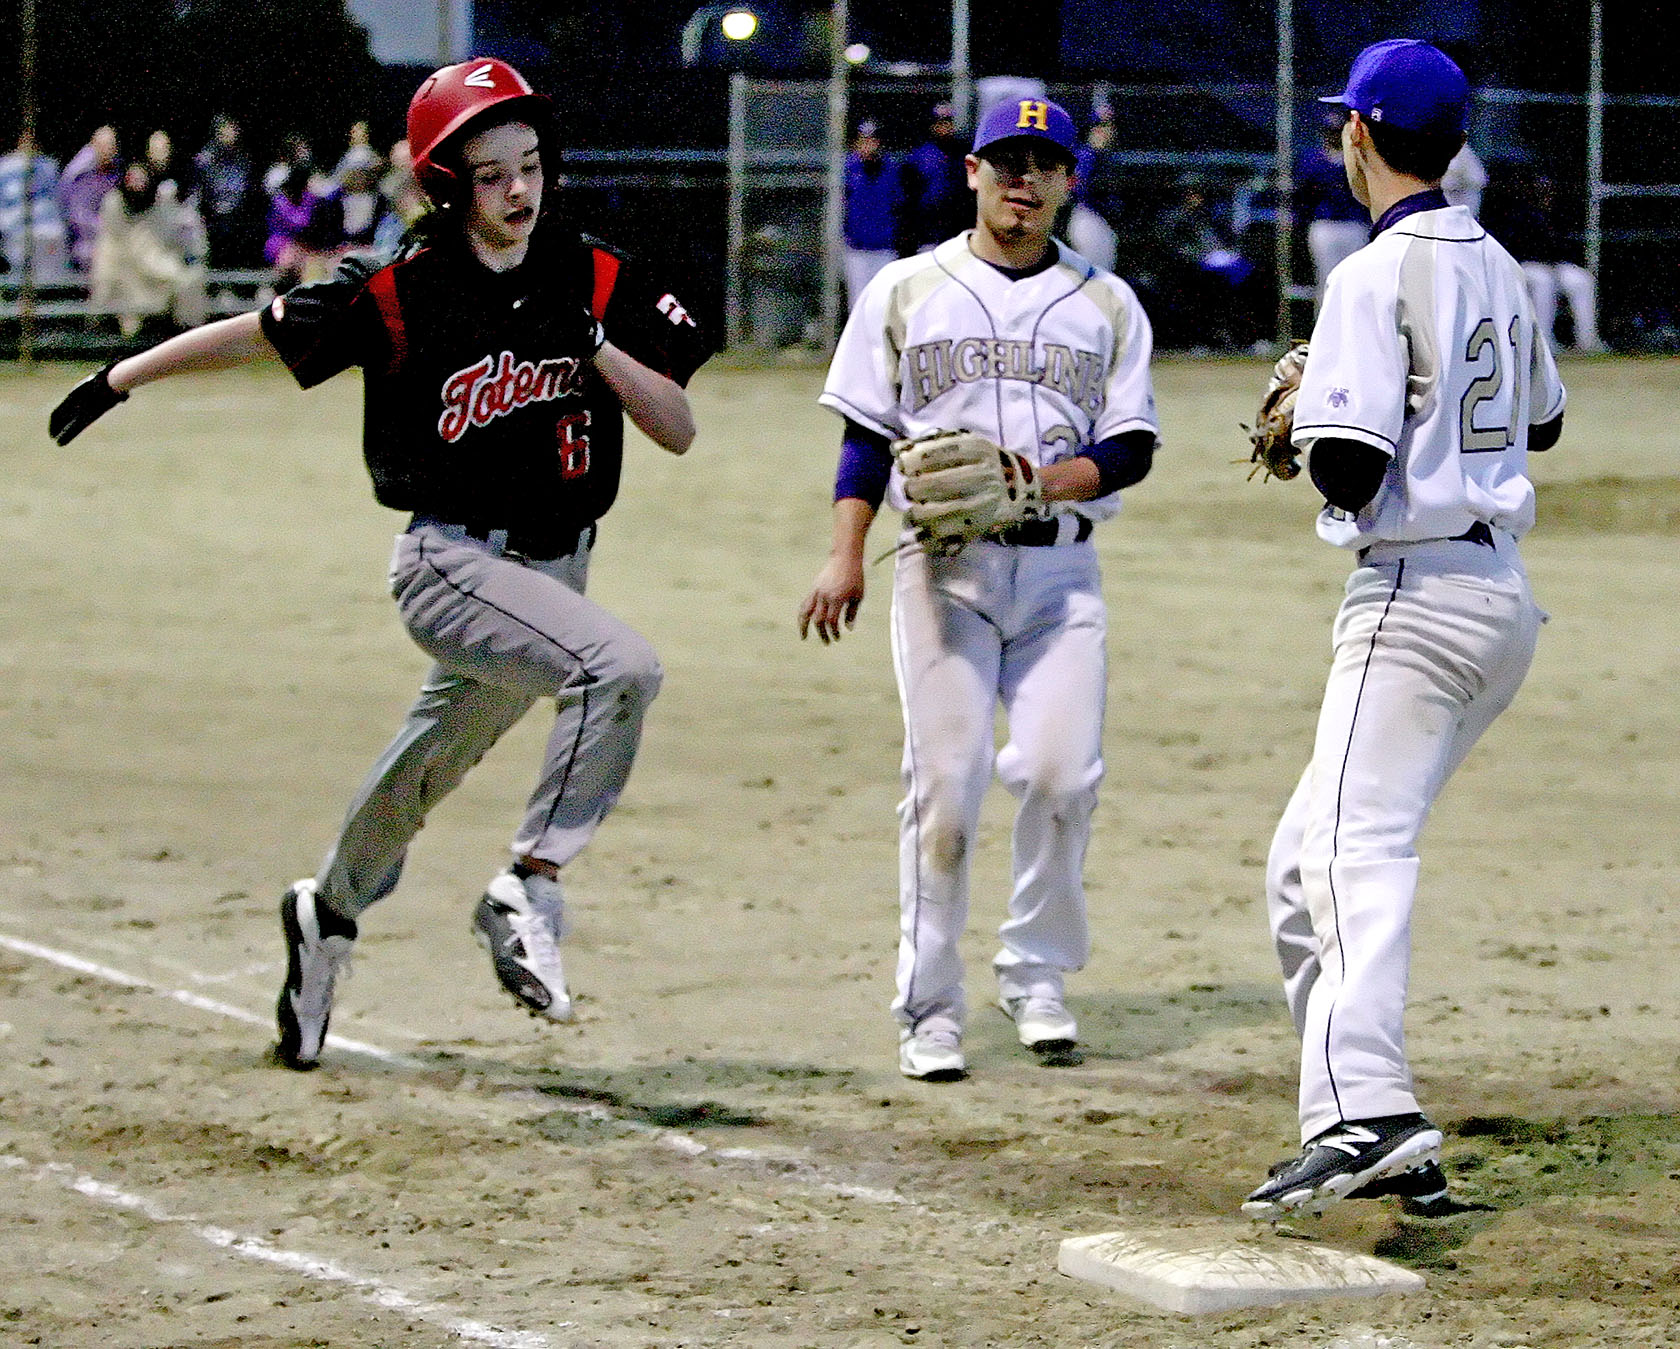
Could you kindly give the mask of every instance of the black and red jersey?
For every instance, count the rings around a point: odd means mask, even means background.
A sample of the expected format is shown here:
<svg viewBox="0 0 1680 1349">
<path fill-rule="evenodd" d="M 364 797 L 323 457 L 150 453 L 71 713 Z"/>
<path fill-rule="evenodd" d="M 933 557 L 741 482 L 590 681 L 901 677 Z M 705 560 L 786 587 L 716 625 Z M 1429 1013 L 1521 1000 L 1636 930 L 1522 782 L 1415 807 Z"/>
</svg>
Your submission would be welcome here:
<svg viewBox="0 0 1680 1349">
<path fill-rule="evenodd" d="M 544 224 L 519 268 L 499 273 L 484 267 L 460 239 L 428 245 L 384 266 L 363 257 L 348 257 L 329 279 L 296 287 L 262 313 L 263 330 L 303 387 L 311 387 L 353 365 L 364 376 L 364 450 L 376 497 L 385 506 L 535 537 L 573 534 L 608 511 L 618 492 L 624 426 L 619 400 L 591 364 L 578 358 L 584 310 L 600 318 L 614 346 L 683 386 L 713 350 L 682 301 L 636 261 L 598 240 Z"/>
</svg>

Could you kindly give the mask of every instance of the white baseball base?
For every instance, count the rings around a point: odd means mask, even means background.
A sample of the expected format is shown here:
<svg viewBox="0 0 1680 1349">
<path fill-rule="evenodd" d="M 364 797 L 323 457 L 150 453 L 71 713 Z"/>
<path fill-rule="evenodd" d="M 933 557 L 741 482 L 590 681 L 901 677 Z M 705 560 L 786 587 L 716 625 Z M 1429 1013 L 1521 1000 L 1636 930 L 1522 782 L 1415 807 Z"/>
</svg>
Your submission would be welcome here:
<svg viewBox="0 0 1680 1349">
<path fill-rule="evenodd" d="M 1190 1315 L 1334 1296 L 1369 1296 L 1420 1291 L 1426 1282 L 1419 1274 L 1376 1258 L 1228 1224 L 1209 1224 L 1196 1227 L 1111 1232 L 1063 1240 L 1059 1249 L 1058 1270 L 1064 1274 L 1130 1295 L 1167 1311 Z"/>
</svg>

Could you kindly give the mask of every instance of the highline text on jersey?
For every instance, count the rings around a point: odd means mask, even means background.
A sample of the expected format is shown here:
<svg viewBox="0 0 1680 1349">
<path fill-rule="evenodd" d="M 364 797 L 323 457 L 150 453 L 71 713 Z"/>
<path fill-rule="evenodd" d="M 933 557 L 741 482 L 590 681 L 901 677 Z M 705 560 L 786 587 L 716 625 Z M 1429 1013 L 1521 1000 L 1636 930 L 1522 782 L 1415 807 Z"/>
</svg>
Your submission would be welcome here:
<svg viewBox="0 0 1680 1349">
<path fill-rule="evenodd" d="M 1037 348 L 1030 340 L 971 337 L 930 341 L 907 348 L 903 355 L 909 411 L 918 411 L 957 386 L 989 378 L 1014 380 L 1052 388 L 1094 417 L 1104 406 L 1105 357 L 1100 353 L 1048 342 Z"/>
</svg>

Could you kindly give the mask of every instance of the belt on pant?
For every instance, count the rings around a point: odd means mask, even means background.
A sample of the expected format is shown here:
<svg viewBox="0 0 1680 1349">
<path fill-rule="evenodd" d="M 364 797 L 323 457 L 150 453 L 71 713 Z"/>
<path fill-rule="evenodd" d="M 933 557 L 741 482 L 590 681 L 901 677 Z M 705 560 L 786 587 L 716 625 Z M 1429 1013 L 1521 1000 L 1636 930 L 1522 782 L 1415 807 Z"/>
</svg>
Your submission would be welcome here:
<svg viewBox="0 0 1680 1349">
<path fill-rule="evenodd" d="M 407 533 L 422 527 L 431 527 L 451 538 L 473 540 L 485 544 L 493 554 L 537 561 L 546 561 L 571 555 L 583 547 L 592 547 L 598 531 L 596 523 L 553 530 L 510 530 L 492 526 L 480 521 L 453 522 L 429 514 L 416 514 L 408 525 Z"/>
<path fill-rule="evenodd" d="M 1069 520 L 1077 522 L 1066 542 L 1082 542 L 1090 538 L 1094 525 L 1089 517 L 1077 514 L 1067 514 L 1040 520 L 1026 521 L 990 535 L 992 541 L 1008 546 L 1045 547 L 1062 543 L 1063 522 Z"/>
<path fill-rule="evenodd" d="M 1485 522 L 1478 519 L 1463 533 L 1443 539 L 1385 542 L 1382 546 L 1392 549 L 1405 547 L 1408 543 L 1467 542 L 1491 548 L 1496 546 L 1491 527 Z M 1357 557 L 1362 564 L 1378 545 L 1374 544 L 1358 551 Z"/>
</svg>

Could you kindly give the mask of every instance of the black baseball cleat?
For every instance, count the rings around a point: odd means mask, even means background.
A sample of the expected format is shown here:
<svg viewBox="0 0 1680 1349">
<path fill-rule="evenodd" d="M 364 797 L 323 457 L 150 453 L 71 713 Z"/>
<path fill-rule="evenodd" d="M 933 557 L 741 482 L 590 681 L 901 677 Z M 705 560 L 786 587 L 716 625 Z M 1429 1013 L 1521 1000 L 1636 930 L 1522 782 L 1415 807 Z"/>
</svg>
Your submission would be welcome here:
<svg viewBox="0 0 1680 1349">
<path fill-rule="evenodd" d="M 1427 1208 L 1439 1205 L 1446 1200 L 1448 1192 L 1447 1181 L 1440 1164 L 1429 1161 L 1422 1166 L 1375 1180 L 1346 1195 L 1347 1199 L 1365 1199 L 1395 1196 L 1407 1201 L 1408 1205 L 1416 1204 Z M 1275 1162 L 1268 1170 L 1268 1177 L 1274 1177 L 1297 1161 L 1294 1155 Z"/>
<path fill-rule="evenodd" d="M 1489 1211 L 1489 1206 L 1475 1202 L 1458 1200 L 1451 1195 L 1446 1177 L 1440 1165 L 1432 1160 L 1419 1167 L 1375 1180 L 1345 1195 L 1346 1199 L 1377 1199 L 1394 1196 L 1400 1199 L 1402 1212 L 1408 1216 L 1430 1218 L 1450 1217 L 1466 1212 Z M 1268 1175 L 1273 1177 L 1296 1162 L 1296 1156 L 1281 1159 L 1269 1168 Z"/>
<path fill-rule="evenodd" d="M 349 971 L 352 949 L 357 933 L 356 923 L 318 907 L 314 880 L 301 880 L 288 889 L 279 908 L 288 950 L 287 975 L 277 1003 L 278 1042 L 274 1054 L 284 1066 L 301 1072 L 316 1068 L 327 1031 L 335 982 Z"/>
<path fill-rule="evenodd" d="M 1337 1200 L 1353 1196 L 1370 1197 L 1390 1193 L 1406 1195 L 1399 1177 L 1417 1172 L 1418 1179 L 1403 1184 L 1423 1186 L 1433 1171 L 1444 1199 L 1445 1183 L 1438 1164 L 1442 1138 L 1441 1132 L 1419 1113 L 1340 1123 L 1311 1140 L 1298 1157 L 1280 1167 L 1242 1205 L 1243 1213 L 1258 1220 L 1273 1221 L 1298 1213 L 1318 1214 Z"/>
<path fill-rule="evenodd" d="M 1446 1208 L 1449 1202 L 1447 1179 L 1439 1163 L 1432 1160 L 1417 1167 L 1378 1178 L 1346 1195 L 1350 1199 L 1367 1199 L 1393 1196 L 1401 1198 L 1404 1211 L 1426 1216 Z"/>
<path fill-rule="evenodd" d="M 1407 1216 L 1431 1219 L 1447 1218 L 1472 1213 L 1495 1211 L 1495 1206 L 1473 1199 L 1457 1198 L 1451 1192 L 1444 1174 L 1438 1163 L 1430 1162 L 1421 1167 L 1374 1182 L 1349 1196 L 1353 1198 L 1380 1197 L 1393 1194 L 1401 1199 L 1401 1211 Z"/>
</svg>

